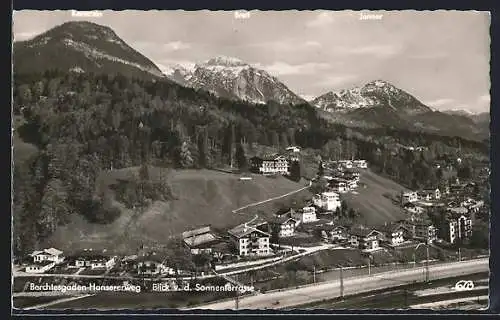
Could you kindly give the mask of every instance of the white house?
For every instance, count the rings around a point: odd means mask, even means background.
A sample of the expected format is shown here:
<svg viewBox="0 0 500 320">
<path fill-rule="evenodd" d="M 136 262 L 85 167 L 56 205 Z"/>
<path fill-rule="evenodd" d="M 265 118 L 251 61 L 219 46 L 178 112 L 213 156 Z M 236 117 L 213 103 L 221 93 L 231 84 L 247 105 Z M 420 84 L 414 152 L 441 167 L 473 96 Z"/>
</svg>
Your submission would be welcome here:
<svg viewBox="0 0 500 320">
<path fill-rule="evenodd" d="M 418 195 L 420 199 L 428 201 L 435 200 L 439 200 L 441 197 L 441 193 L 439 189 L 437 188 L 435 189 L 425 189 L 418 192 Z"/>
<path fill-rule="evenodd" d="M 337 208 L 340 208 L 341 204 L 339 196 L 339 194 L 334 192 L 324 192 L 322 193 L 314 196 L 313 199 L 313 204 L 327 211 L 336 211 Z"/>
<path fill-rule="evenodd" d="M 366 169 L 368 165 L 366 160 L 354 160 L 353 163 L 354 166 L 358 168 Z"/>
<path fill-rule="evenodd" d="M 271 234 L 272 233 L 276 233 L 280 239 L 281 238 L 290 237 L 294 235 L 295 231 L 295 227 L 297 222 L 295 219 L 288 217 L 285 216 L 281 217 L 275 217 L 269 221 L 269 226 Z"/>
<path fill-rule="evenodd" d="M 165 264 L 165 258 L 155 254 L 148 255 L 136 257 L 135 266 L 138 275 L 158 275 L 163 274 L 174 275 L 175 271 L 173 268 L 169 267 Z"/>
<path fill-rule="evenodd" d="M 51 248 L 42 250 L 38 251 L 35 251 L 29 255 L 33 258 L 33 262 L 36 263 L 47 261 L 56 262 L 54 263 L 58 264 L 64 261 L 63 251 L 58 250 L 54 248 Z"/>
<path fill-rule="evenodd" d="M 303 208 L 292 212 L 292 218 L 293 218 L 297 221 L 296 225 L 300 224 L 301 223 L 308 223 L 317 221 L 316 210 L 314 207 L 305 207 Z"/>
<path fill-rule="evenodd" d="M 39 262 L 28 265 L 25 269 L 25 272 L 30 273 L 44 273 L 54 267 L 56 264 L 55 262 L 47 260 Z"/>
<path fill-rule="evenodd" d="M 291 152 L 298 153 L 302 150 L 299 147 L 295 146 L 290 146 L 286 148 L 286 150 Z"/>
<path fill-rule="evenodd" d="M 345 179 L 337 178 L 333 178 L 328 181 L 330 187 L 332 191 L 339 193 L 345 193 L 348 191 L 348 187 L 347 182 Z"/>
<path fill-rule="evenodd" d="M 279 155 L 274 155 L 270 156 L 267 156 L 263 158 L 259 157 L 252 157 L 250 160 L 250 164 L 252 171 L 257 172 L 263 174 L 281 174 L 285 175 L 289 174 L 289 160 L 285 156 Z"/>
<path fill-rule="evenodd" d="M 71 259 L 74 260 L 74 267 L 89 267 L 92 269 L 102 269 L 100 268 L 110 269 L 114 266 L 116 262 L 116 258 L 112 255 L 104 254 L 104 252 L 101 252 L 89 250 L 85 250 L 73 256 Z"/>
<path fill-rule="evenodd" d="M 379 227 L 376 229 L 379 231 L 383 234 L 383 238 L 380 240 L 384 240 L 390 244 L 390 245 L 395 246 L 402 244 L 405 240 L 404 239 L 404 232 L 405 230 L 401 224 L 397 224 L 389 223 L 391 224 L 386 224 Z"/>
<path fill-rule="evenodd" d="M 322 238 L 330 242 L 337 242 L 341 241 L 349 239 L 348 238 L 348 233 L 347 228 L 339 225 L 338 226 L 330 225 L 325 225 L 321 227 L 321 234 Z"/>
<path fill-rule="evenodd" d="M 245 223 L 234 228 L 228 231 L 228 232 L 232 239 L 235 243 L 238 249 L 240 256 L 264 256 L 272 254 L 269 244 L 270 234 L 263 231 L 257 229 Z"/>
<path fill-rule="evenodd" d="M 413 214 L 421 214 L 425 212 L 425 209 L 422 207 L 413 203 L 407 203 L 403 205 L 403 209 L 408 213 Z"/>
<path fill-rule="evenodd" d="M 417 192 L 413 192 L 403 192 L 401 196 L 402 205 L 404 205 L 407 203 L 412 203 L 417 201 L 418 199 L 418 197 Z"/>
</svg>

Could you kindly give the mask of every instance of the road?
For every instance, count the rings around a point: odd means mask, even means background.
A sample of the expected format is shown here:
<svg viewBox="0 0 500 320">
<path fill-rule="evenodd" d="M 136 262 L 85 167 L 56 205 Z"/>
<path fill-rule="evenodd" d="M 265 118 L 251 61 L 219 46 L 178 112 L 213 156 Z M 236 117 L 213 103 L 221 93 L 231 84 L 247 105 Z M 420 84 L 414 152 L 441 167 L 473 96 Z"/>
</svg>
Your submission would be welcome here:
<svg viewBox="0 0 500 320">
<path fill-rule="evenodd" d="M 340 281 L 337 280 L 329 282 L 300 288 L 268 293 L 239 298 L 239 309 L 276 309 L 288 307 L 298 306 L 312 302 L 335 298 L 340 296 Z M 388 288 L 417 281 L 423 281 L 425 274 L 425 267 L 421 267 L 413 269 L 398 272 L 396 271 L 382 273 L 375 275 L 344 279 L 344 296 L 372 291 L 378 289 Z M 482 272 L 487 272 L 489 269 L 489 259 L 479 259 L 473 260 L 429 266 L 429 279 L 433 280 Z M 214 303 L 196 307 L 196 309 L 211 309 L 215 310 L 234 309 L 235 305 L 235 301 L 222 301 L 224 302 Z M 279 300 L 279 305 L 274 303 Z"/>
<path fill-rule="evenodd" d="M 252 203 L 236 209 L 231 212 L 233 213 L 237 213 L 242 210 L 246 209 L 250 207 L 258 205 L 272 201 L 284 198 L 290 196 L 290 195 L 298 193 L 311 187 L 312 185 L 312 181 L 309 181 L 309 182 L 308 186 L 304 187 L 301 188 L 279 196 L 271 198 L 265 200 Z"/>
</svg>

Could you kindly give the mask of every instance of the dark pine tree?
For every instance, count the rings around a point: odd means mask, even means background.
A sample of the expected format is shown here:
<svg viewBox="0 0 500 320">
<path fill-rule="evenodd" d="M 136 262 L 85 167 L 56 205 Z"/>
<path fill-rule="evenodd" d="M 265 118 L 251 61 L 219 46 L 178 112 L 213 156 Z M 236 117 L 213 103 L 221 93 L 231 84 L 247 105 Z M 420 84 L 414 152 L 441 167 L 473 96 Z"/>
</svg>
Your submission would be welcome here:
<svg viewBox="0 0 500 320">
<path fill-rule="evenodd" d="M 294 161 L 291 163 L 290 170 L 290 179 L 297 182 L 300 181 L 301 177 L 301 173 L 300 162 L 296 161 Z"/>
<path fill-rule="evenodd" d="M 244 172 L 248 170 L 248 165 L 247 160 L 245 154 L 245 152 L 241 143 L 238 143 L 236 147 L 235 157 L 239 169 Z"/>
</svg>

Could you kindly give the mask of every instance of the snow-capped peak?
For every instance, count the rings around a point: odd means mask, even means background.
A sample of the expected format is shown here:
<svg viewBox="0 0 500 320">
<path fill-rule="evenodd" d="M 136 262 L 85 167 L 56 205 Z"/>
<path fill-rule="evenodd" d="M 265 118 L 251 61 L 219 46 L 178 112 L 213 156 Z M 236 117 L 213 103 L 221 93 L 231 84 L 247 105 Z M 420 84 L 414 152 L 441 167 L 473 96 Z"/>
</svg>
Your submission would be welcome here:
<svg viewBox="0 0 500 320">
<path fill-rule="evenodd" d="M 230 67 L 247 66 L 248 64 L 237 58 L 225 56 L 217 56 L 217 57 L 210 59 L 204 63 L 206 64 L 204 65 L 213 66 L 221 66 Z"/>
<path fill-rule="evenodd" d="M 414 97 L 384 80 L 374 80 L 361 87 L 357 87 L 349 89 L 345 89 L 338 92 L 329 92 L 313 100 L 312 104 L 319 108 L 329 111 L 343 111 L 347 112 L 351 110 L 363 108 L 370 108 L 378 106 L 384 106 L 396 110 L 403 110 L 407 113 L 417 113 L 429 111 L 430 109 L 414 98 Z"/>
<path fill-rule="evenodd" d="M 246 100 L 255 103 L 265 103 L 270 100 L 282 103 L 298 104 L 305 101 L 292 92 L 281 82 L 270 75 L 265 71 L 236 58 L 224 56 L 218 56 L 202 63 L 196 64 L 192 71 L 187 72 L 185 67 L 173 67 L 166 72 L 166 76 L 180 84 L 195 88 L 201 88 L 220 96 L 236 99 Z"/>
</svg>

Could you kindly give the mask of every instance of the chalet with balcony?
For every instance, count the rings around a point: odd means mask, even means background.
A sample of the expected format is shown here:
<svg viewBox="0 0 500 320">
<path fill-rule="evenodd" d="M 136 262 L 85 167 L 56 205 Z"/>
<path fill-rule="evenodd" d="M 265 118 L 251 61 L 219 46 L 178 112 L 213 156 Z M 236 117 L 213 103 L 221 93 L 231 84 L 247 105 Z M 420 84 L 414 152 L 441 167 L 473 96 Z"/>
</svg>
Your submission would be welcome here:
<svg viewBox="0 0 500 320">
<path fill-rule="evenodd" d="M 242 224 L 228 231 L 238 250 L 240 256 L 264 256 L 272 254 L 269 243 L 270 239 L 270 234 L 260 230 L 247 224 Z"/>
<path fill-rule="evenodd" d="M 380 232 L 382 236 L 379 240 L 389 244 L 391 246 L 397 246 L 401 244 L 405 241 L 404 235 L 406 232 L 406 230 L 401 223 L 387 223 L 376 228 L 376 230 Z"/>
<path fill-rule="evenodd" d="M 322 238 L 328 242 L 337 243 L 343 242 L 349 240 L 349 231 L 346 227 L 338 225 L 325 224 L 320 227 L 320 231 Z"/>
<path fill-rule="evenodd" d="M 289 174 L 289 165 L 290 167 L 289 160 L 285 156 L 276 154 L 262 157 L 257 157 L 257 156 L 250 158 L 250 168 L 252 172 L 268 175 L 278 174 L 287 175 Z"/>
<path fill-rule="evenodd" d="M 269 229 L 269 233 L 278 237 L 279 238 L 284 238 L 293 236 L 295 233 L 295 229 L 297 221 L 293 218 L 284 216 L 282 217 L 273 217 L 268 220 Z"/>
<path fill-rule="evenodd" d="M 365 251 L 374 251 L 380 249 L 380 243 L 379 239 L 384 235 L 380 232 L 371 228 L 367 228 L 362 226 L 353 226 L 349 231 L 349 241 L 351 246 L 357 248 L 361 249 Z"/>
</svg>

